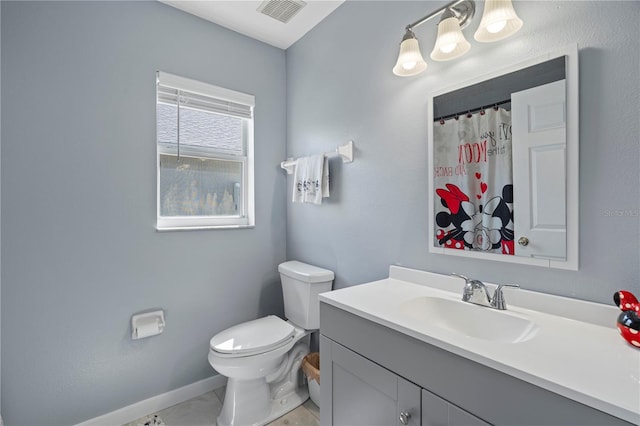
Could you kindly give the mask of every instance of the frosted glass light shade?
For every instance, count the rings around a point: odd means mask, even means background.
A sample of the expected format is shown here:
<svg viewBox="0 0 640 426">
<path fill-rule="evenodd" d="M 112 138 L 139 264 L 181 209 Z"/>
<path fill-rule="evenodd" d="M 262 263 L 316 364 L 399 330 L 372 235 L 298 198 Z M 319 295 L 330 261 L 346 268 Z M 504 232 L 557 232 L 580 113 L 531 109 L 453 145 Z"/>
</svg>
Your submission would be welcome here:
<svg viewBox="0 0 640 426">
<path fill-rule="evenodd" d="M 457 17 L 450 17 L 440 21 L 438 25 L 438 32 L 436 42 L 433 50 L 430 56 L 434 61 L 448 61 L 459 57 L 470 51 L 470 44 L 465 38 L 461 30 Z"/>
<path fill-rule="evenodd" d="M 419 47 L 417 39 L 413 38 L 408 38 L 403 40 L 400 46 L 400 50 L 397 62 L 393 69 L 393 73 L 398 76 L 411 76 L 416 75 L 424 71 L 428 67 L 422 56 Z"/>
<path fill-rule="evenodd" d="M 478 29 L 474 35 L 475 40 L 482 42 L 492 42 L 501 40 L 510 36 L 520 30 L 523 25 L 523 21 L 517 16 L 513 7 L 511 0 L 485 0 L 483 15 Z"/>
</svg>

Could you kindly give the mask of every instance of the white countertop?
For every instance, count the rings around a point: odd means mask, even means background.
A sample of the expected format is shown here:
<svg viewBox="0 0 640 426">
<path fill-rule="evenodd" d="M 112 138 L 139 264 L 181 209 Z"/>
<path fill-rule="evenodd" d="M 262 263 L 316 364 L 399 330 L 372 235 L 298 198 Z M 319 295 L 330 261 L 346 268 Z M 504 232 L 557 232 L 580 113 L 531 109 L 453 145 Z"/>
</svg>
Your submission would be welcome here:
<svg viewBox="0 0 640 426">
<path fill-rule="evenodd" d="M 391 266 L 390 278 L 321 294 L 320 301 L 337 307 L 397 331 L 538 386 L 635 424 L 640 424 L 640 350 L 631 346 L 620 336 L 615 324 L 620 311 L 612 302 L 611 306 L 521 290 L 505 290 L 508 313 L 526 317 L 536 322 L 540 328 L 532 339 L 515 343 L 489 341 L 462 335 L 398 313 L 400 304 L 419 297 L 436 297 L 460 300 L 464 284 L 464 280 L 443 275 Z"/>
</svg>

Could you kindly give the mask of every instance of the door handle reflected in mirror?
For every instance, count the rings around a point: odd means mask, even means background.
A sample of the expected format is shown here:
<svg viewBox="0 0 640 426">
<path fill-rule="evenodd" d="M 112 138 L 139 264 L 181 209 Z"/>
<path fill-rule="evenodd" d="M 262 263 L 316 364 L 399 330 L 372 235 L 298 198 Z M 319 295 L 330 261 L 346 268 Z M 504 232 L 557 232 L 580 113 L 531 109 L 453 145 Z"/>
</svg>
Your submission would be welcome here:
<svg viewBox="0 0 640 426">
<path fill-rule="evenodd" d="M 529 243 L 529 239 L 526 237 L 520 237 L 518 240 L 518 244 L 522 246 L 527 246 Z"/>
</svg>

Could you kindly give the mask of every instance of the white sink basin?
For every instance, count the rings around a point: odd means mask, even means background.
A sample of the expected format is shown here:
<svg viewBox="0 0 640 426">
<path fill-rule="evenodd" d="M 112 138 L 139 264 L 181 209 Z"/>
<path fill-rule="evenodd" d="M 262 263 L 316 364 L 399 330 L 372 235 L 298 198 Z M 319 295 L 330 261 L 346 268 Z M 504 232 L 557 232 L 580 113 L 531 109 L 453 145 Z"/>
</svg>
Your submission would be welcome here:
<svg viewBox="0 0 640 426">
<path fill-rule="evenodd" d="M 508 310 L 502 311 L 465 302 L 437 297 L 419 297 L 403 303 L 399 307 L 400 314 L 424 322 L 429 325 L 474 338 L 498 342 L 514 343 L 526 341 L 534 337 L 539 329 L 535 322 L 523 316 L 512 314 Z"/>
</svg>

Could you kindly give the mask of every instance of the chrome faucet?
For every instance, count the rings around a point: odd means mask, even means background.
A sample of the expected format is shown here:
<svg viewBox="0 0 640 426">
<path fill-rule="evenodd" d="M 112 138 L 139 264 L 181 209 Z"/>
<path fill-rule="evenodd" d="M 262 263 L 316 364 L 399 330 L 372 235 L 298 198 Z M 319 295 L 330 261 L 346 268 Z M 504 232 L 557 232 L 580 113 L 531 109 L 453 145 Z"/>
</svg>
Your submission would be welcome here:
<svg viewBox="0 0 640 426">
<path fill-rule="evenodd" d="M 495 291 L 493 297 L 489 296 L 488 290 L 483 282 L 475 279 L 470 279 L 465 276 L 454 273 L 450 275 L 465 279 L 465 285 L 463 292 L 462 301 L 501 310 L 507 310 L 505 299 L 503 293 L 503 288 L 508 287 L 519 288 L 518 285 L 507 284 L 498 286 Z"/>
<path fill-rule="evenodd" d="M 474 279 L 469 279 L 468 277 L 454 273 L 450 275 L 461 278 L 465 280 L 465 286 L 463 290 L 462 301 L 485 306 L 490 306 L 491 300 L 488 294 L 485 284 L 481 281 Z"/>
</svg>

